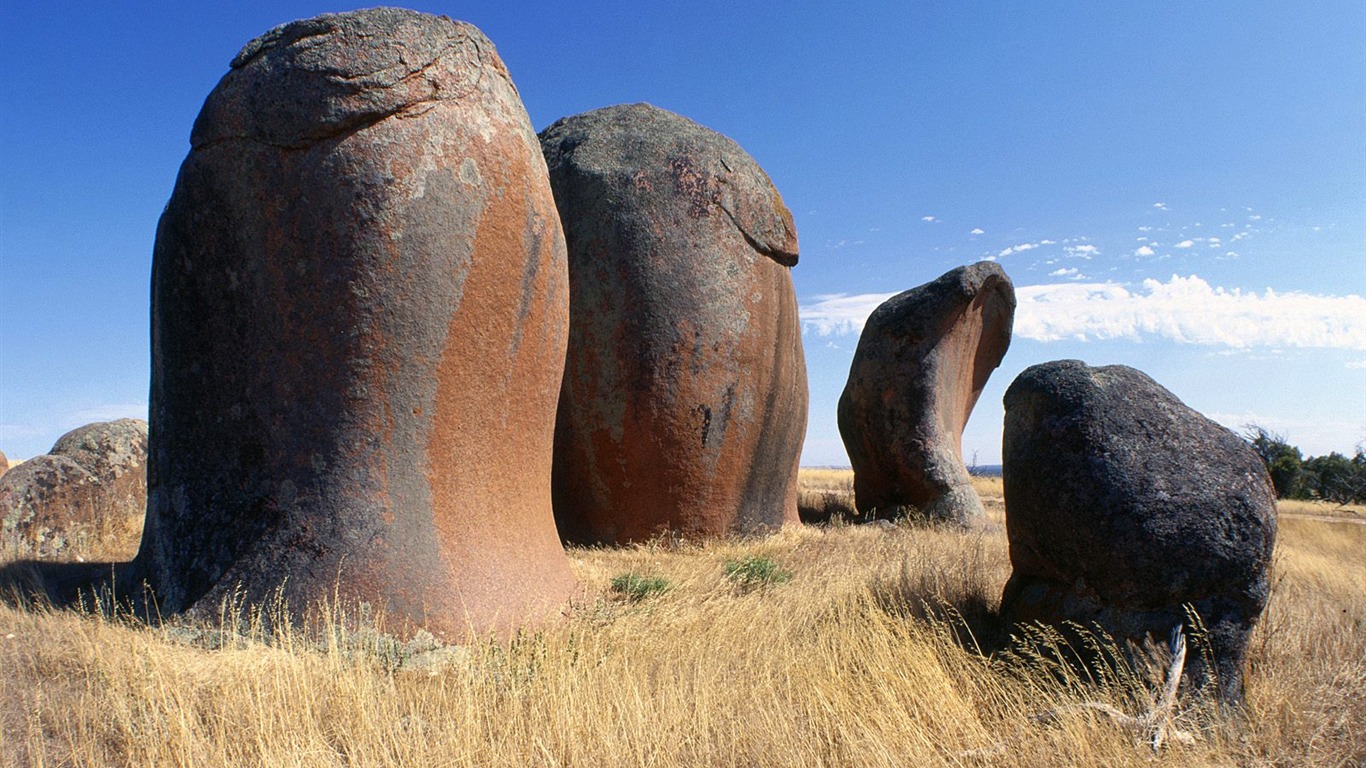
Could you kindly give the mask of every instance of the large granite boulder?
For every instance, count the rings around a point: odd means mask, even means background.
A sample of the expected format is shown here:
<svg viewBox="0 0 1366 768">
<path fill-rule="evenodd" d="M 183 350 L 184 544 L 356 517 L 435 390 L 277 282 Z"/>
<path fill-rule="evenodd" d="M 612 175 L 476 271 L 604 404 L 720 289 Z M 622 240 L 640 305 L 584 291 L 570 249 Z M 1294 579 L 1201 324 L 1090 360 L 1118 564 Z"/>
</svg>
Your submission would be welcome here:
<svg viewBox="0 0 1366 768">
<path fill-rule="evenodd" d="M 511 79 L 488 39 L 470 24 L 404 10 L 378 8 L 287 23 L 246 44 L 204 105 L 191 134 L 191 147 L 158 228 L 153 265 L 150 496 L 142 547 L 123 583 L 145 583 L 162 614 L 195 609 L 211 613 L 230 595 L 260 605 L 279 591 L 295 614 L 304 615 L 321 598 L 362 601 L 385 613 L 396 632 L 421 624 L 447 639 L 556 616 L 577 586 L 555 531 L 549 495 L 553 424 L 569 327 L 565 245 L 538 142 Z"/>
<path fill-rule="evenodd" d="M 32 458 L 0 478 L 0 516 L 3 520 L 5 541 L 13 541 L 30 554 L 45 558 L 67 555 L 72 546 L 98 539 L 115 537 L 125 529 L 134 528 L 143 516 L 146 505 L 146 466 L 148 446 L 148 423 L 137 418 L 90 424 L 62 435 L 48 454 Z"/>
<path fill-rule="evenodd" d="M 616 543 L 643 540 L 665 532 L 695 537 L 770 530 L 796 521 L 797 467 L 806 424 L 807 387 L 796 300 L 789 269 L 799 258 L 793 218 L 766 174 L 734 141 L 678 115 L 647 104 L 612 106 L 560 120 L 542 132 L 541 139 L 569 248 L 571 313 L 570 343 L 556 426 L 553 503 L 561 534 L 571 541 Z"/>
<path fill-rule="evenodd" d="M 1011 281 L 997 263 L 982 262 L 952 270 L 934 281 L 893 296 L 877 308 L 867 320 L 852 361 L 848 381 L 838 404 L 838 426 L 855 474 L 855 503 L 861 514 L 882 518 L 907 515 L 931 521 L 974 524 L 985 514 L 962 459 L 961 436 L 966 423 L 991 373 L 998 367 L 1010 343 L 1016 301 Z"/>
<path fill-rule="evenodd" d="M 1173 627 L 1184 625 L 1198 648 L 1187 657 L 1186 676 L 1199 688 L 1214 686 L 1226 702 L 1241 695 L 1243 664 L 1248 638 L 1268 599 L 1268 570 L 1276 533 L 1274 495 L 1264 464 L 1243 439 L 1191 409 L 1143 373 L 1125 366 L 1088 367 L 1080 361 L 1064 360 L 1033 366 L 1022 373 L 1005 393 L 1004 484 L 1012 573 L 1003 595 L 1002 612 L 1013 621 L 1073 622 L 1100 627 L 1119 639 L 1166 638 Z M 1187 615 L 1187 605 L 1199 616 L 1202 630 Z"/>
</svg>

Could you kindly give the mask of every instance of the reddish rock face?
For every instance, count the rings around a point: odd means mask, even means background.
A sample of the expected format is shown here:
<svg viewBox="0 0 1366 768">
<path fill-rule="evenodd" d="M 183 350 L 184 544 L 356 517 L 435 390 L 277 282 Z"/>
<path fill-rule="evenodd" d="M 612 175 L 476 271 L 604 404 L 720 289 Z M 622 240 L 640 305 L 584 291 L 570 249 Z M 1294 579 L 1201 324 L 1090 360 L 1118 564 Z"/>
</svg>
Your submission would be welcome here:
<svg viewBox="0 0 1366 768">
<path fill-rule="evenodd" d="M 684 118 L 644 103 L 603 109 L 560 120 L 540 134 L 570 252 L 571 332 L 565 379 L 557 417 L 554 476 L 555 512 L 562 536 L 571 541 L 615 543 L 644 540 L 666 531 L 694 537 L 773 529 L 796 521 L 796 473 L 806 423 L 807 387 L 796 302 L 789 270 L 797 261 L 797 240 L 791 216 L 766 174 L 735 142 Z"/>
<path fill-rule="evenodd" d="M 1011 281 L 996 263 L 982 262 L 952 270 L 934 281 L 892 297 L 873 312 L 864 327 L 838 407 L 838 425 L 855 473 L 856 507 L 862 513 L 884 518 L 910 511 L 923 518 L 967 524 L 982 518 L 985 513 L 961 458 L 961 433 L 989 376 L 1000 363 L 1009 345 L 1016 302 Z"/>
<path fill-rule="evenodd" d="M 549 483 L 554 418 L 569 324 L 564 242 L 538 143 L 508 74 L 487 38 L 468 24 L 403 10 L 379 8 L 288 23 L 247 44 L 205 104 L 158 233 L 153 269 L 152 446 L 148 519 L 132 576 L 149 584 L 163 613 L 216 606 L 231 593 L 264 602 L 279 587 L 296 613 L 323 597 L 365 601 L 386 611 L 391 625 L 421 624 L 446 639 L 555 616 L 576 588 L 553 524 Z"/>
<path fill-rule="evenodd" d="M 1146 375 L 1126 366 L 1089 367 L 1078 360 L 1039 364 L 1022 372 L 1006 391 L 1003 472 L 1012 573 L 1002 596 L 1002 615 L 1011 620 L 1100 627 L 1119 640 L 1165 639 L 1174 627 L 1183 626 L 1202 648 L 1186 658 L 1185 675 L 1196 686 L 1214 690 L 1227 702 L 1240 698 L 1248 640 L 1270 596 L 1269 568 L 1277 529 L 1273 488 L 1262 460 L 1241 437 L 1194 411 Z M 1189 609 L 1199 614 L 1203 627 L 1189 627 Z"/>
<path fill-rule="evenodd" d="M 58 439 L 50 453 L 33 458 L 0 478 L 0 512 L 6 538 L 15 537 L 38 557 L 59 556 L 80 537 L 115 531 L 131 518 L 141 518 L 146 506 L 147 423 L 141 420 L 125 419 L 116 421 L 91 424 L 72 431 Z"/>
<path fill-rule="evenodd" d="M 5 454 L 0 450 L 0 476 L 2 476 L 9 470 L 9 461 Z"/>
</svg>

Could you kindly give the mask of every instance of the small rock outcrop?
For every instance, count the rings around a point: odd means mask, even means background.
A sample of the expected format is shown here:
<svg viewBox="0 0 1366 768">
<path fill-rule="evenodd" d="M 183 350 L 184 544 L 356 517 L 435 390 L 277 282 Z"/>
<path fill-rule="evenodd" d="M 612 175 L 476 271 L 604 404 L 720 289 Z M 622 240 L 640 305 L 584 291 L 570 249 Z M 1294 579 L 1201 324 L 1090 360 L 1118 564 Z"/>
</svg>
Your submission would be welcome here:
<svg viewBox="0 0 1366 768">
<path fill-rule="evenodd" d="M 1009 347 L 1016 303 L 1012 283 L 1000 266 L 989 261 L 954 269 L 934 281 L 893 296 L 877 308 L 865 323 L 838 407 L 838 426 L 855 474 L 855 502 L 860 514 L 884 519 L 908 514 L 926 520 L 970 524 L 980 521 L 985 514 L 961 457 L 962 431 L 991 373 L 997 368 Z"/>
<path fill-rule="evenodd" d="M 1186 676 L 1199 688 L 1214 685 L 1223 701 L 1240 697 L 1247 640 L 1269 597 L 1268 569 L 1276 535 L 1275 497 L 1263 462 L 1239 436 L 1194 411 L 1142 372 L 1123 366 L 1089 367 L 1080 361 L 1064 360 L 1033 366 L 1022 373 L 1006 391 L 1003 473 L 1012 574 L 1003 594 L 1002 613 L 1013 621 L 1073 622 L 1100 627 L 1118 639 L 1165 638 L 1180 624 L 1195 645 L 1186 665 Z M 1198 614 L 1204 629 L 1189 624 L 1187 605 Z"/>
<path fill-rule="evenodd" d="M 142 547 L 123 583 L 145 583 L 162 614 L 216 608 L 229 595 L 260 605 L 280 592 L 292 611 L 302 615 L 324 598 L 364 602 L 385 613 L 396 631 L 419 624 L 447 640 L 556 617 L 577 588 L 554 527 L 549 484 L 554 418 L 569 326 L 565 246 L 538 143 L 511 79 L 487 37 L 468 24 L 412 11 L 377 8 L 286 23 L 246 45 L 208 98 L 195 124 L 188 154 L 158 228 L 153 267 L 150 497 Z"/>
<path fill-rule="evenodd" d="M 148 446 L 148 423 L 137 418 L 90 424 L 62 435 L 49 453 L 33 458 L 0 477 L 0 516 L 3 520 L 5 540 L 13 541 L 29 554 L 42 558 L 61 556 L 74 544 L 96 537 L 114 536 L 141 520 L 146 506 L 146 466 Z"/>
<path fill-rule="evenodd" d="M 789 269 L 799 258 L 793 218 L 766 174 L 735 142 L 686 118 L 647 104 L 612 106 L 563 119 L 541 132 L 541 139 L 569 248 L 571 316 L 570 343 L 556 426 L 554 504 L 561 535 L 569 541 L 599 543 L 641 541 L 665 532 L 695 537 L 770 530 L 796 521 L 797 467 L 805 431 L 808 394 L 796 299 Z"/>
</svg>

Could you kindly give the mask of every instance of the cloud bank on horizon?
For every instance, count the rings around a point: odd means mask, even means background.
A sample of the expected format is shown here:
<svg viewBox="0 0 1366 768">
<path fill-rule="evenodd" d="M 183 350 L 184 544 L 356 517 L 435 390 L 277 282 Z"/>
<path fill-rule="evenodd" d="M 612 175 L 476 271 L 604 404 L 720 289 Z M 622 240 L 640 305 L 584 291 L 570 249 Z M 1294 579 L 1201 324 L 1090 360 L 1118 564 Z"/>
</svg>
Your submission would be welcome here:
<svg viewBox="0 0 1366 768">
<path fill-rule="evenodd" d="M 1366 350 L 1366 298 L 1355 295 L 1335 296 L 1268 290 L 1258 293 L 1212 286 L 1196 275 L 1174 275 L 1166 282 L 1146 278 L 1138 287 L 1117 283 L 1066 283 L 1016 287 L 1018 304 L 1014 326 L 1015 337 L 1039 341 L 1164 340 L 1186 344 L 1221 346 L 1241 350 L 1257 348 L 1306 348 Z M 895 293 L 819 294 L 799 307 L 804 330 L 822 336 L 858 334 L 871 311 Z"/>
</svg>

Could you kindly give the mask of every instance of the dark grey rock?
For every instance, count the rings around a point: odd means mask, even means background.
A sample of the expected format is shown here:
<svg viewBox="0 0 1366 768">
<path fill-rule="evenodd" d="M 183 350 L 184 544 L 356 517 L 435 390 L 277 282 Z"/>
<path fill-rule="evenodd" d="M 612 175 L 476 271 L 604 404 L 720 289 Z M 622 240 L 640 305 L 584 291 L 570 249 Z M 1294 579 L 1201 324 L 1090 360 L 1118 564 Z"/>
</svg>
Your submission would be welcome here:
<svg viewBox="0 0 1366 768">
<path fill-rule="evenodd" d="M 647 104 L 608 107 L 561 120 L 542 132 L 541 139 L 569 249 L 571 318 L 570 344 L 557 417 L 553 484 L 555 511 L 561 534 L 571 541 L 616 543 L 645 540 L 664 532 L 700 537 L 769 530 L 797 521 L 797 470 L 807 417 L 806 375 L 796 299 L 789 268 L 799 258 L 796 231 L 790 214 L 765 172 L 734 141 L 683 117 Z"/>
<path fill-rule="evenodd" d="M 1247 640 L 1269 597 L 1268 569 L 1275 541 L 1276 519 L 1272 485 L 1261 460 L 1240 437 L 1191 409 L 1143 373 L 1123 365 L 1092 368 L 1072 359 L 1031 366 L 1014 381 L 1005 395 L 1004 488 L 1013 572 L 1003 594 L 1002 613 L 1013 621 L 1078 622 L 1084 626 L 1097 625 L 1119 639 L 1165 638 L 1176 625 L 1185 625 L 1197 648 L 1188 657 L 1186 676 L 1200 689 L 1214 685 L 1225 702 L 1240 698 Z M 1185 613 L 1188 605 L 1197 613 L 1205 629 L 1194 628 Z"/>
<path fill-rule="evenodd" d="M 962 459 L 961 433 L 985 384 L 1009 348 L 1016 301 L 1012 283 L 1001 267 L 991 261 L 955 268 L 932 282 L 896 295 L 875 309 L 864 326 L 838 406 L 838 425 L 855 474 L 856 505 L 861 514 L 892 518 L 907 513 L 926 520 L 975 525 L 984 519 L 984 511 Z"/>
</svg>

